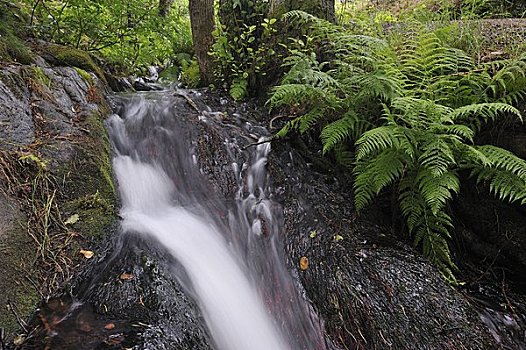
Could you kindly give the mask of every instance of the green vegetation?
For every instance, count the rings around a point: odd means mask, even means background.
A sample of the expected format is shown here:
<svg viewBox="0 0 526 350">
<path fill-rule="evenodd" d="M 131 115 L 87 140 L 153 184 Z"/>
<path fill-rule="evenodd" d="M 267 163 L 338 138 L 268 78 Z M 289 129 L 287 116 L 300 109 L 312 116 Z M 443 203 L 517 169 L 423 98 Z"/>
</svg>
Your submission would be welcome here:
<svg viewBox="0 0 526 350">
<path fill-rule="evenodd" d="M 52 56 L 52 58 L 56 60 L 58 64 L 70 66 L 80 68 L 84 70 L 94 72 L 101 80 L 105 81 L 104 73 L 101 68 L 97 65 L 88 53 L 82 50 L 76 49 L 66 46 L 52 44 L 44 46 L 44 51 L 48 54 Z"/>
<path fill-rule="evenodd" d="M 33 62 L 33 56 L 28 48 L 22 38 L 26 36 L 22 26 L 20 26 L 20 22 L 24 20 L 24 13 L 16 6 L 8 2 L 0 1 L 0 60 L 11 62 L 12 61 L 24 64 L 29 64 Z"/>
<path fill-rule="evenodd" d="M 526 98 L 526 56 L 522 56 L 523 43 L 502 48 L 495 45 L 506 42 L 506 38 L 484 39 L 480 24 L 450 23 L 458 20 L 523 16 L 524 6 L 513 1 L 479 0 L 374 0 L 341 1 L 336 12 L 340 26 L 300 11 L 283 12 L 277 2 L 226 0 L 220 2 L 213 46 L 207 57 L 214 60 L 214 85 L 225 89 L 236 101 L 269 90 L 268 106 L 292 117 L 277 134 L 281 138 L 293 132 L 319 134 L 321 142 L 321 152 L 347 166 L 354 177 L 354 194 L 356 209 L 361 211 L 381 193 L 390 192 L 395 199 L 392 210 L 400 216 L 403 228 L 427 257 L 436 264 L 450 281 L 455 282 L 455 264 L 450 252 L 453 222 L 449 203 L 459 194 L 464 180 L 469 177 L 503 201 L 526 205 L 526 162 L 510 152 L 480 141 L 486 124 L 503 120 L 523 121 L 517 106 Z M 203 78 L 198 71 L 201 63 L 192 57 L 188 4 L 184 0 L 176 1 L 170 7 L 160 8 L 160 1 L 83 0 L 51 1 L 23 0 L 18 8 L 4 1 L 0 1 L 0 59 L 30 64 L 34 59 L 22 39 L 29 33 L 52 43 L 38 45 L 43 53 L 59 64 L 73 66 L 89 85 L 93 85 L 91 71 L 104 81 L 106 76 L 98 63 L 106 60 L 113 71 L 131 73 L 153 64 L 171 67 L 162 77 L 169 79 L 179 78 L 185 86 L 196 87 Z M 68 201 L 69 211 L 92 210 L 101 217 L 112 210 L 110 203 L 99 199 L 112 197 L 107 186 L 97 186 Z M 49 86 L 49 79 L 40 68 L 25 69 L 34 89 Z M 106 149 L 103 158 L 89 162 L 106 181 L 112 184 Z M 286 6 L 319 12 L 329 2 L 311 1 L 290 1 Z M 80 171 L 87 164 L 80 159 L 78 165 Z M 28 28 L 17 26 L 17 22 L 28 23 Z"/>
<path fill-rule="evenodd" d="M 476 135 L 488 121 L 506 117 L 522 118 L 520 112 L 512 105 L 523 100 L 526 95 L 526 60 L 521 58 L 478 64 L 464 51 L 450 46 L 441 38 L 448 37 L 444 29 L 436 32 L 413 26 L 406 39 L 391 42 L 352 33 L 342 28 L 298 11 L 288 13 L 285 17 L 309 28 L 302 39 L 289 46 L 289 55 L 285 60 L 286 73 L 278 86 L 273 89 L 269 101 L 271 108 L 287 107 L 295 111 L 296 117 L 282 128 L 277 136 L 284 136 L 296 129 L 301 134 L 315 130 L 319 131 L 324 154 L 331 152 L 343 163 L 351 168 L 354 175 L 354 194 L 357 211 L 364 208 L 383 190 L 389 187 L 398 199 L 398 207 L 416 246 L 421 246 L 425 256 L 436 264 L 449 281 L 456 282 L 452 272 L 455 268 L 448 245 L 453 226 L 448 204 L 460 192 L 462 172 L 470 172 L 477 182 L 487 184 L 494 195 L 502 201 L 526 204 L 526 162 L 508 151 L 494 146 L 476 144 Z"/>
<path fill-rule="evenodd" d="M 94 82 L 93 83 L 93 78 L 86 70 L 77 67 L 75 68 L 77 72 L 84 80 L 89 86 L 92 86 Z"/>
<path fill-rule="evenodd" d="M 233 11 L 236 15 L 223 15 L 220 19 L 223 23 L 219 24 L 213 34 L 215 41 L 211 50 L 211 54 L 215 60 L 215 79 L 219 85 L 226 88 L 235 100 L 240 100 L 246 97 L 259 88 L 262 79 L 274 62 L 275 48 L 277 44 L 275 40 L 276 28 L 276 19 L 270 19 L 263 17 L 267 10 L 268 4 L 264 2 L 251 2 L 242 7 L 236 7 L 236 1 L 225 1 L 222 10 L 229 13 Z"/>
<path fill-rule="evenodd" d="M 85 61 L 78 50 L 99 54 L 118 70 L 132 72 L 153 64 L 167 64 L 175 54 L 181 52 L 191 52 L 191 39 L 187 7 L 187 3 L 183 0 L 173 3 L 170 11 L 161 13 L 158 1 L 150 0 L 146 1 L 138 0 L 124 1 L 104 0 L 96 2 L 85 0 L 50 1 L 24 0 L 23 5 L 26 13 L 31 14 L 30 28 L 34 35 L 44 40 L 78 49 L 73 55 L 77 57 L 67 57 L 65 61 L 72 59 Z M 93 71 L 90 67 L 73 64 L 71 65 Z"/>
</svg>

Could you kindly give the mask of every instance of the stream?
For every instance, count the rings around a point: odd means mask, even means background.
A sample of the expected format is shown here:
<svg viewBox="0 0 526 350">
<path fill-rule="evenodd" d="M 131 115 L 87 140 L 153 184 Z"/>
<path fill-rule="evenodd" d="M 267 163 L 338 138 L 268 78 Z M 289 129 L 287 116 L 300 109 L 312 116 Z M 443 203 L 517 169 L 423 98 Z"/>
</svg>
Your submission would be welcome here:
<svg viewBox="0 0 526 350">
<path fill-rule="evenodd" d="M 231 103 L 211 93 L 181 90 L 124 94 L 111 97 L 114 113 L 105 120 L 113 151 L 113 169 L 120 199 L 119 222 L 114 232 L 96 248 L 94 257 L 57 297 L 44 301 L 33 317 L 25 343 L 13 349 L 85 350 L 106 349 L 162 350 L 271 350 L 428 349 L 485 349 L 495 345 L 504 349 L 524 349 L 522 300 L 507 304 L 518 313 L 493 307 L 482 309 L 462 293 L 448 285 L 430 264 L 388 232 L 389 223 L 377 207 L 356 216 L 351 196 L 351 182 L 334 172 L 321 170 L 315 159 L 287 144 L 266 142 L 271 134 L 253 120 L 258 111 L 248 105 Z"/>
<path fill-rule="evenodd" d="M 221 350 L 289 350 L 312 349 L 327 349 L 320 322 L 301 293 L 295 288 L 296 284 L 286 267 L 282 244 L 283 227 L 279 205 L 270 198 L 270 182 L 265 170 L 270 144 L 260 135 L 260 144 L 248 148 L 248 162 L 232 159 L 232 170 L 237 180 L 238 191 L 230 202 L 213 192 L 199 168 L 195 146 L 178 127 L 178 114 L 169 92 L 137 96 L 129 100 L 120 115 L 112 115 L 107 122 L 115 152 L 113 163 L 122 202 L 121 214 L 123 233 L 135 232 L 160 243 L 183 269 L 173 269 L 175 277 L 198 305 L 216 349 Z M 241 152 L 236 139 L 224 139 L 233 156 Z M 201 123 L 212 123 L 213 111 L 206 111 L 198 117 Z"/>
</svg>

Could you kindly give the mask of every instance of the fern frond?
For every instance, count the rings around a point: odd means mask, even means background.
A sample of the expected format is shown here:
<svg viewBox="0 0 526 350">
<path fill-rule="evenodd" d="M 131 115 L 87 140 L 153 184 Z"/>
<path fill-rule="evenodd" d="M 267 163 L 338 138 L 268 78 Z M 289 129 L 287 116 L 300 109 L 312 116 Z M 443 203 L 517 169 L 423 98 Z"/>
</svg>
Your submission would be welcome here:
<svg viewBox="0 0 526 350">
<path fill-rule="evenodd" d="M 342 118 L 335 121 L 325 126 L 320 133 L 320 137 L 322 141 L 323 145 L 323 154 L 325 154 L 332 149 L 339 143 L 353 135 L 355 128 L 357 124 L 363 121 L 354 111 L 348 111 Z"/>
<path fill-rule="evenodd" d="M 303 134 L 310 129 L 322 119 L 324 118 L 327 110 L 328 109 L 323 106 L 319 107 L 314 107 L 309 111 L 301 116 L 297 118 L 296 124 L 301 134 Z"/>
<path fill-rule="evenodd" d="M 427 129 L 430 124 L 438 122 L 440 123 L 451 119 L 450 115 L 452 114 L 453 109 L 430 100 L 410 97 L 402 97 L 398 98 L 394 98 L 391 103 L 391 108 L 397 111 L 399 118 L 414 127 L 422 129 Z"/>
<path fill-rule="evenodd" d="M 348 168 L 352 168 L 354 165 L 354 156 L 353 154 L 346 145 L 340 143 L 340 144 L 335 145 L 334 149 L 334 154 L 336 159 L 339 164 L 343 166 Z"/>
<path fill-rule="evenodd" d="M 297 83 L 299 84 L 287 84 L 278 86 L 273 89 L 270 98 L 268 102 L 271 108 L 283 106 L 294 105 L 300 104 L 306 101 L 312 102 L 313 101 L 317 101 L 323 97 L 325 97 L 326 91 L 317 87 L 310 85 Z"/>
<path fill-rule="evenodd" d="M 447 141 L 440 137 L 435 137 L 422 145 L 422 153 L 417 161 L 428 170 L 431 177 L 439 177 L 445 173 L 456 164 L 455 156 Z"/>
<path fill-rule="evenodd" d="M 476 146 L 476 149 L 488 159 L 488 163 L 484 164 L 469 164 L 467 167 L 472 169 L 471 175 L 476 177 L 476 182 L 479 183 L 483 182 L 488 183 L 491 193 L 497 197 L 500 201 L 517 202 L 523 205 L 526 204 L 526 161 L 518 157 L 511 152 L 495 146 L 490 145 Z"/>
<path fill-rule="evenodd" d="M 496 146 L 488 145 L 484 145 L 482 146 L 478 146 L 477 149 L 479 151 L 487 157 L 491 163 L 491 167 L 493 167 L 505 171 L 509 173 L 514 174 L 520 178 L 524 181 L 526 181 L 526 161 L 509 151 Z"/>
<path fill-rule="evenodd" d="M 447 242 L 450 237 L 450 230 L 453 226 L 452 221 L 449 215 L 443 211 L 433 214 L 423 198 L 421 193 L 414 185 L 414 173 L 411 173 L 400 182 L 400 187 L 399 202 L 402 213 L 406 219 L 409 231 L 414 237 L 414 245 L 417 246 L 421 245 L 424 256 L 431 262 L 437 266 L 446 279 L 453 283 L 457 283 L 452 270 L 457 268 L 451 259 L 451 254 Z"/>
<path fill-rule="evenodd" d="M 374 158 L 366 162 L 358 162 L 354 169 L 355 179 L 354 184 L 355 204 L 358 211 L 362 209 L 369 204 L 372 199 L 384 188 L 392 183 L 402 175 L 407 160 L 404 154 L 393 148 L 389 148 L 384 150 Z"/>
<path fill-rule="evenodd" d="M 360 75 L 355 77 L 353 82 L 360 87 L 359 96 L 356 98 L 364 98 L 377 97 L 382 99 L 382 101 L 388 101 L 394 98 L 400 97 L 402 94 L 402 87 L 399 79 L 393 76 L 380 71 Z"/>
<path fill-rule="evenodd" d="M 489 166 L 493 163 L 491 161 L 484 153 L 477 149 L 477 147 L 465 144 L 461 142 L 455 142 L 454 147 L 458 156 L 457 157 L 460 168 L 471 168 L 474 166 Z"/>
<path fill-rule="evenodd" d="M 506 201 L 512 203 L 517 202 L 522 205 L 526 205 L 526 181 L 516 175 L 500 169 L 492 168 L 483 168 L 479 167 L 472 170 L 472 175 L 476 176 L 477 183 L 485 182 L 489 183 L 490 192 L 501 201 Z"/>
<path fill-rule="evenodd" d="M 469 121 L 470 118 L 476 118 L 481 119 L 485 122 L 489 120 L 495 120 L 499 116 L 509 114 L 514 115 L 522 121 L 522 115 L 518 109 L 508 104 L 504 103 L 484 103 L 472 104 L 465 106 L 460 107 L 453 110 L 451 116 L 453 120 L 460 122 L 465 121 Z"/>
<path fill-rule="evenodd" d="M 458 193 L 460 189 L 460 182 L 458 176 L 453 172 L 445 172 L 437 176 L 433 175 L 430 169 L 422 168 L 415 179 L 417 187 L 421 194 L 424 201 L 431 211 L 431 213 L 435 216 L 443 210 L 448 200 L 452 199 L 452 193 Z"/>
<path fill-rule="evenodd" d="M 475 132 L 469 127 L 465 125 L 457 124 L 453 124 L 449 125 L 443 125 L 442 127 L 444 131 L 444 133 L 459 136 L 465 141 L 473 142 L 473 137 L 475 136 Z"/>
<path fill-rule="evenodd" d="M 234 100 L 238 101 L 243 99 L 248 93 L 248 83 L 247 79 L 241 78 L 236 78 L 232 83 L 229 91 L 230 95 Z"/>
<path fill-rule="evenodd" d="M 371 130 L 364 132 L 362 136 L 355 142 L 356 148 L 356 158 L 358 161 L 367 157 L 375 153 L 389 148 L 393 146 L 393 126 L 382 126 Z"/>
</svg>

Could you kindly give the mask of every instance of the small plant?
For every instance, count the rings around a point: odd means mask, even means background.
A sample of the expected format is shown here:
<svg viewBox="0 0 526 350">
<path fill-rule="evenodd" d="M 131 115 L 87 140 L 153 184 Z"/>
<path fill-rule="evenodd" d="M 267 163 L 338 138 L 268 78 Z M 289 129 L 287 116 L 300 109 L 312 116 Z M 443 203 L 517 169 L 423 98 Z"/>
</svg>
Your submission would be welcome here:
<svg viewBox="0 0 526 350">
<path fill-rule="evenodd" d="M 217 74 L 217 79 L 228 86 L 231 96 L 236 100 L 241 100 L 249 94 L 249 89 L 254 86 L 255 81 L 259 75 L 265 76 L 266 66 L 275 53 L 269 41 L 276 31 L 275 27 L 276 19 L 272 19 L 264 18 L 261 22 L 254 25 L 248 25 L 244 24 L 237 36 L 232 41 L 225 26 L 218 26 L 214 32 L 215 41 L 210 54 L 214 57 L 218 67 Z"/>
<path fill-rule="evenodd" d="M 196 60 L 192 60 L 188 61 L 184 60 L 185 61 L 181 61 L 181 73 L 180 80 L 186 87 L 190 88 L 194 88 L 198 86 L 200 78 L 199 66 Z"/>
</svg>

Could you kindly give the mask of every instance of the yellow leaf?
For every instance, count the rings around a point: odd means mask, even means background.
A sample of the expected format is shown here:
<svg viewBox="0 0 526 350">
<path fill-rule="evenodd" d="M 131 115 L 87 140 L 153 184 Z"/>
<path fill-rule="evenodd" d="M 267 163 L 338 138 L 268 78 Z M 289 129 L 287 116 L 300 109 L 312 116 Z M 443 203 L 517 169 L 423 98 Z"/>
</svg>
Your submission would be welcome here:
<svg viewBox="0 0 526 350">
<path fill-rule="evenodd" d="M 307 257 L 303 256 L 304 257 L 301 257 L 299 262 L 300 268 L 301 270 L 305 270 L 307 269 L 309 265 L 309 261 Z"/>
<path fill-rule="evenodd" d="M 68 218 L 64 223 L 66 225 L 70 224 L 74 224 L 79 221 L 79 216 L 78 214 L 74 214 Z"/>
<path fill-rule="evenodd" d="M 94 252 L 92 251 L 82 249 L 80 250 L 80 254 L 82 254 L 86 259 L 90 259 L 94 256 Z"/>
<path fill-rule="evenodd" d="M 335 235 L 337 236 L 334 236 L 334 239 L 337 243 L 338 242 L 344 239 L 343 236 L 339 235 Z"/>
<path fill-rule="evenodd" d="M 19 346 L 23 344 L 26 339 L 24 335 L 18 335 L 14 338 L 13 343 L 15 346 Z"/>
<path fill-rule="evenodd" d="M 312 231 L 311 231 L 309 236 L 311 237 L 309 238 L 315 238 L 317 236 L 317 232 L 318 231 L 314 230 Z"/>
</svg>

